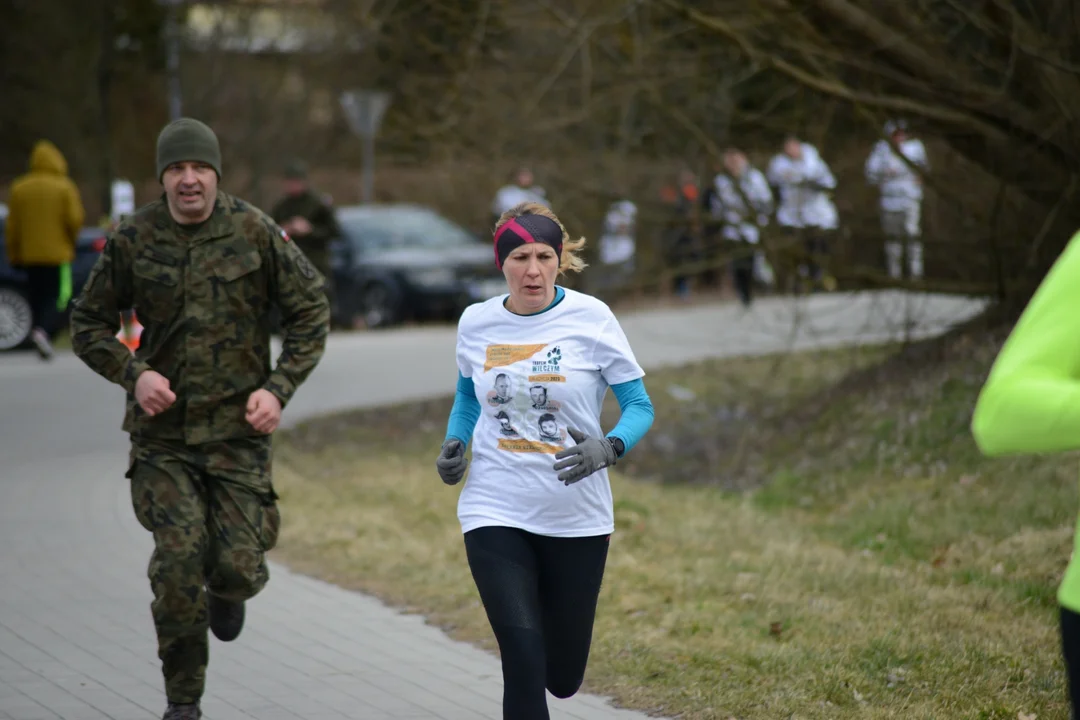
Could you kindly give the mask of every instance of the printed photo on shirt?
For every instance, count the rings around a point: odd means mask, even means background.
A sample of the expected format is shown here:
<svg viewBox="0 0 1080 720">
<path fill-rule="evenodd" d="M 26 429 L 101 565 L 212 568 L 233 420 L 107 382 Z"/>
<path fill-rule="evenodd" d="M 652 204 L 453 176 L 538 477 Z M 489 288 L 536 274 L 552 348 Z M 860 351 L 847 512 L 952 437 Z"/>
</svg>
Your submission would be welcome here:
<svg viewBox="0 0 1080 720">
<path fill-rule="evenodd" d="M 565 431 L 559 428 L 555 416 L 550 413 L 545 413 L 538 418 L 539 437 L 541 442 L 562 444 L 565 440 Z"/>
<path fill-rule="evenodd" d="M 559 403 L 550 399 L 547 387 L 540 384 L 534 384 L 529 389 L 531 404 L 533 409 L 547 411 L 557 411 L 561 408 Z"/>
<path fill-rule="evenodd" d="M 507 437 L 518 437 L 520 436 L 518 432 L 514 427 L 508 414 L 505 410 L 501 410 L 493 416 L 499 421 L 501 434 Z"/>
<path fill-rule="evenodd" d="M 494 383 L 494 390 L 487 392 L 487 400 L 490 405 L 496 406 L 508 404 L 512 399 L 511 382 L 508 373 L 498 373 L 495 378 Z"/>
</svg>

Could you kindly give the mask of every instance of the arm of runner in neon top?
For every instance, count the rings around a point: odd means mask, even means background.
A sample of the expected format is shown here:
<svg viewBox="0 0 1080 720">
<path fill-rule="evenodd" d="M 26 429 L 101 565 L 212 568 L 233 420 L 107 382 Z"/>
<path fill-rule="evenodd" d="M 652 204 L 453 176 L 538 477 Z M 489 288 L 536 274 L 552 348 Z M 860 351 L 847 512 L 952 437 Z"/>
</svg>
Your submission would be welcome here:
<svg viewBox="0 0 1080 720">
<path fill-rule="evenodd" d="M 641 378 L 611 386 L 620 407 L 621 415 L 615 427 L 607 435 L 607 437 L 616 437 L 623 442 L 623 456 L 645 435 L 652 425 L 654 417 L 654 409 L 645 387 Z"/>
<path fill-rule="evenodd" d="M 459 370 L 459 374 L 455 398 L 449 418 L 445 441 L 454 438 L 460 440 L 464 446 L 468 446 L 481 413 L 481 406 L 476 397 L 472 379 L 464 377 Z"/>
<path fill-rule="evenodd" d="M 979 395 L 971 423 L 972 433 L 979 448 L 985 455 L 1038 454 L 1080 449 L 1080 236 L 1074 236 L 1042 282 L 1003 346 Z"/>
</svg>

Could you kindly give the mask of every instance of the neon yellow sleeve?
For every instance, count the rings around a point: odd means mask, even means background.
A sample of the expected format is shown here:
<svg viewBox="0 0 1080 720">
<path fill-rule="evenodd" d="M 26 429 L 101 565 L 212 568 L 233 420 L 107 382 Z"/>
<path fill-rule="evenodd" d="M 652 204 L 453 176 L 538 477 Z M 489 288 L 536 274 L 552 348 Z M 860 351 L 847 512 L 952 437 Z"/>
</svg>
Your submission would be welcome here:
<svg viewBox="0 0 1080 720">
<path fill-rule="evenodd" d="M 71 299 L 72 293 L 72 286 L 71 263 L 59 266 L 60 284 L 59 295 L 57 299 L 57 310 L 62 313 L 67 309 Z"/>
<path fill-rule="evenodd" d="M 1076 233 L 1037 290 L 998 355 L 977 401 L 971 425 L 972 433 L 979 448 L 985 455 L 1038 454 L 1080 449 L 1080 233 Z"/>
</svg>

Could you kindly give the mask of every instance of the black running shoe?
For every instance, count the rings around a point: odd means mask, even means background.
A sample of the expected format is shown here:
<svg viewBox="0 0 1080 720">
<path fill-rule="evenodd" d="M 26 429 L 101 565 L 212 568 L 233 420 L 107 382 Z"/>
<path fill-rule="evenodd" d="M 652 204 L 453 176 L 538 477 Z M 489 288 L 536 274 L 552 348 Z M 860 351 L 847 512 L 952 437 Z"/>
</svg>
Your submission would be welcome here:
<svg viewBox="0 0 1080 720">
<path fill-rule="evenodd" d="M 243 627 L 245 616 L 245 607 L 243 602 L 236 602 L 227 600 L 208 593 L 209 625 L 214 635 L 223 642 L 229 642 L 235 640 L 239 635 Z"/>
<path fill-rule="evenodd" d="M 202 715 L 199 704 L 178 704 L 169 702 L 166 710 L 163 716 L 163 720 L 200 720 Z"/>
</svg>

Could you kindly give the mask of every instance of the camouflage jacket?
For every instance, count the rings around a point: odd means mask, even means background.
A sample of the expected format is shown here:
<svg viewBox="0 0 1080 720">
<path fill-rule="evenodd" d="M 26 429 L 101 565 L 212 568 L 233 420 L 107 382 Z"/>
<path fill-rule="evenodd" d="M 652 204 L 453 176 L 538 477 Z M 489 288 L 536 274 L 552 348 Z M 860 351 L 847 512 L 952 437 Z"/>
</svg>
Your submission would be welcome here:
<svg viewBox="0 0 1080 720">
<path fill-rule="evenodd" d="M 134 437 L 181 440 L 188 445 L 260 434 L 245 420 L 247 397 L 261 387 L 278 397 L 284 406 L 322 358 L 329 327 L 329 308 L 322 277 L 302 252 L 266 214 L 245 202 L 219 191 L 214 212 L 195 232 L 188 233 L 173 221 L 164 197 L 139 209 L 112 232 L 71 312 L 71 332 L 74 351 L 91 369 L 129 391 L 123 428 Z M 136 377 L 149 368 L 168 378 L 177 401 L 164 412 L 150 418 L 134 400 Z M 134 356 L 117 338 L 121 310 L 134 308 L 144 329 Z M 283 339 L 282 352 L 273 371 L 270 362 L 270 311 L 274 305 L 280 310 Z"/>
<path fill-rule="evenodd" d="M 298 195 L 282 197 L 272 208 L 271 214 L 275 222 L 283 223 L 296 216 L 305 218 L 312 226 L 311 233 L 302 236 L 296 235 L 292 237 L 322 273 L 329 273 L 329 243 L 340 236 L 341 232 L 332 209 L 310 189 Z"/>
</svg>

